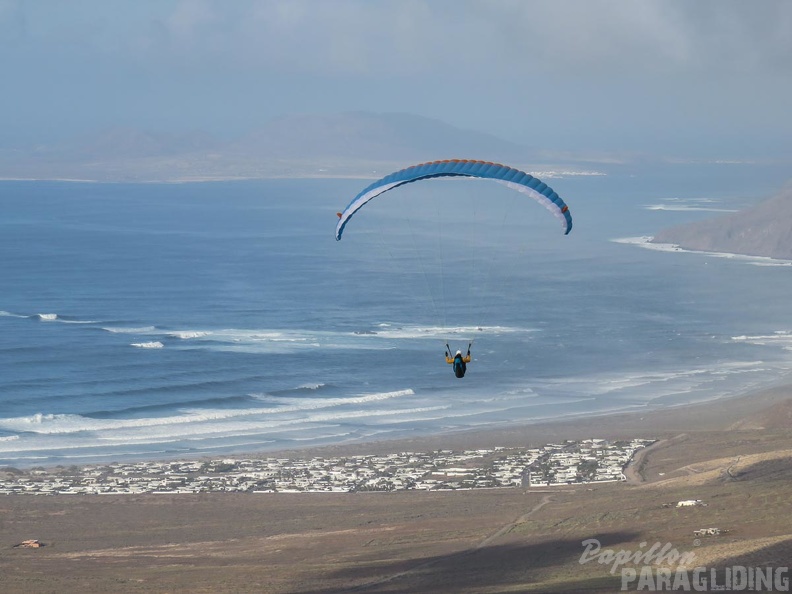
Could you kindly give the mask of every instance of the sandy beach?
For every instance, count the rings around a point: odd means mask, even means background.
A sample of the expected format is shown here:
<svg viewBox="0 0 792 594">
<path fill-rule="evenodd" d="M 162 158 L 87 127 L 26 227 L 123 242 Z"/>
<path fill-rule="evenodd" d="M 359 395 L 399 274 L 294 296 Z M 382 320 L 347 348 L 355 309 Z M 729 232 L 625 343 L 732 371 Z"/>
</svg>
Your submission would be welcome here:
<svg viewBox="0 0 792 594">
<path fill-rule="evenodd" d="M 639 551 L 641 542 L 661 542 L 696 555 L 696 563 L 721 570 L 732 565 L 787 565 L 792 555 L 792 522 L 789 518 L 792 447 L 792 386 L 782 385 L 737 398 L 667 409 L 408 440 L 321 449 L 325 453 L 446 449 L 539 444 L 561 439 L 651 437 L 660 441 L 632 460 L 627 483 L 589 484 L 542 488 L 483 489 L 470 491 L 327 494 L 248 494 L 43 496 L 15 495 L 1 498 L 0 540 L 3 547 L 0 589 L 5 592 L 348 592 L 610 592 L 620 588 L 620 573 L 601 563 L 581 561 L 583 540 L 595 538 L 605 547 Z M 705 539 L 693 539 L 693 530 L 717 526 L 722 534 Z M 668 504 L 699 498 L 708 505 L 679 510 Z M 37 539 L 45 545 L 37 550 L 13 547 L 26 539 Z M 318 451 L 289 452 L 301 457 Z"/>
</svg>

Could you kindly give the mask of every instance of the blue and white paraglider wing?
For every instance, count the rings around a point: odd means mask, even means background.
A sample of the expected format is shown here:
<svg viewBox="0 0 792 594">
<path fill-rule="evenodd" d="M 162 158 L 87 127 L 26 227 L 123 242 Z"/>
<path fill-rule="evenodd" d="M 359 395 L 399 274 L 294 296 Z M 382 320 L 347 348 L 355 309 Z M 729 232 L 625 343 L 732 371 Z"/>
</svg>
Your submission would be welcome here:
<svg viewBox="0 0 792 594">
<path fill-rule="evenodd" d="M 339 218 L 336 229 L 336 239 L 340 240 L 347 224 L 353 215 L 374 198 L 390 190 L 405 184 L 438 177 L 462 177 L 491 179 L 529 196 L 543 205 L 562 222 L 564 234 L 568 234 L 572 227 L 572 220 L 568 207 L 555 191 L 540 180 L 520 170 L 500 164 L 475 160 L 445 160 L 425 163 L 409 167 L 390 174 L 366 187 L 353 199 L 343 212 L 338 213 Z"/>
</svg>

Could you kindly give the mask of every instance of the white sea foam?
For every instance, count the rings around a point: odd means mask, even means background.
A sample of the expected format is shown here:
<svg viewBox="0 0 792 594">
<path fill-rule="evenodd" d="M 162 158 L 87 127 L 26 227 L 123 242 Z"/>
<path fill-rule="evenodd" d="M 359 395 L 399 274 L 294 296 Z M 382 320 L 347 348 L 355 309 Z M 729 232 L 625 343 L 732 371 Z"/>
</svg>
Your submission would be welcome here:
<svg viewBox="0 0 792 594">
<path fill-rule="evenodd" d="M 139 347 L 158 348 L 155 344 L 171 337 L 191 342 L 191 348 L 201 348 L 218 351 L 242 352 L 264 354 L 291 353 L 318 349 L 344 349 L 377 350 L 400 348 L 397 341 L 426 339 L 437 340 L 454 340 L 459 339 L 471 341 L 481 336 L 492 336 L 508 334 L 538 332 L 535 328 L 503 326 L 420 326 L 389 323 L 379 323 L 374 331 L 335 331 L 300 329 L 232 329 L 168 331 L 158 329 L 154 326 L 132 327 L 103 327 L 105 331 L 122 334 L 134 334 L 151 337 L 152 341 L 135 343 Z"/>
<path fill-rule="evenodd" d="M 405 389 L 396 391 L 367 394 L 358 396 L 331 398 L 313 398 L 309 399 L 301 398 L 279 398 L 278 401 L 283 402 L 292 403 L 296 410 L 304 410 L 318 408 L 323 408 L 353 404 L 362 404 L 372 402 L 380 402 L 386 400 L 407 396 L 411 396 L 415 394 L 412 389 Z"/>
<path fill-rule="evenodd" d="M 26 319 L 32 319 L 49 322 L 58 322 L 66 324 L 95 324 L 99 322 L 93 320 L 79 320 L 65 319 L 54 313 L 39 313 L 31 315 L 23 315 L 5 311 L 0 311 L 0 317 L 10 317 Z"/>
<path fill-rule="evenodd" d="M 467 327 L 451 328 L 429 327 L 392 326 L 381 327 L 376 331 L 361 331 L 355 332 L 325 331 L 302 329 L 232 329 L 216 330 L 201 336 L 196 332 L 190 332 L 189 337 L 199 341 L 201 347 L 213 350 L 272 354 L 277 353 L 290 353 L 318 349 L 346 349 L 377 350 L 399 348 L 393 341 L 409 339 L 447 339 L 458 334 L 469 340 L 480 334 L 494 334 L 527 330 L 514 329 L 505 327 Z M 174 333 L 168 333 L 164 336 L 174 336 Z M 201 338 L 209 338 L 205 342 Z"/>
<path fill-rule="evenodd" d="M 43 415 L 42 424 L 53 424 L 45 429 L 40 427 L 36 440 L 14 443 L 0 442 L 0 452 L 41 450 L 54 448 L 63 449 L 89 447 L 100 448 L 102 441 L 106 444 L 156 444 L 256 436 L 260 435 L 265 438 L 274 434 L 316 437 L 317 429 L 338 429 L 341 423 L 363 420 L 366 424 L 393 423 L 431 419 L 427 414 L 446 409 L 451 405 L 442 405 L 386 410 L 355 410 L 311 413 L 297 418 L 245 419 L 226 419 L 184 423 L 182 417 L 170 417 L 156 420 L 143 418 L 136 424 L 130 420 L 87 419 L 78 415 Z M 22 423 L 18 430 L 33 431 L 35 423 Z M 0 426 L 10 425 L 14 419 L 5 419 Z M 91 440 L 87 443 L 83 432 L 89 432 Z"/>
<path fill-rule="evenodd" d="M 227 350 L 240 352 L 273 353 L 283 353 L 318 348 L 331 348 L 338 346 L 339 338 L 343 336 L 339 333 L 302 330 L 253 329 L 222 329 L 210 331 L 191 331 L 169 332 L 163 334 L 164 336 L 178 338 L 186 340 L 199 340 L 202 347 L 214 350 Z M 209 341 L 200 341 L 207 337 Z"/>
<path fill-rule="evenodd" d="M 648 210 L 663 211 L 699 211 L 722 212 L 738 212 L 738 209 L 726 208 L 716 206 L 722 201 L 711 198 L 684 198 L 674 197 L 665 199 L 660 203 L 647 205 L 643 207 Z"/>
<path fill-rule="evenodd" d="M 381 325 L 379 330 L 372 334 L 365 334 L 361 336 L 373 336 L 381 338 L 398 339 L 416 339 L 420 338 L 443 339 L 450 337 L 458 336 L 468 339 L 483 335 L 493 335 L 517 333 L 537 332 L 537 329 L 505 326 L 455 326 L 451 327 L 437 326 L 412 326 L 408 325 L 396 326 L 392 324 L 386 325 Z"/>
<path fill-rule="evenodd" d="M 738 209 L 731 209 L 708 207 L 677 205 L 653 204 L 655 205 L 647 205 L 643 208 L 647 210 L 658 211 L 699 211 L 718 212 L 729 213 L 738 212 Z"/>
<path fill-rule="evenodd" d="M 146 326 L 144 327 L 103 327 L 102 330 L 112 333 L 129 334 L 151 334 L 157 329 L 153 326 Z"/>
<path fill-rule="evenodd" d="M 543 179 L 559 179 L 567 177 L 571 177 L 602 176 L 606 176 L 606 173 L 595 170 L 542 170 L 538 171 L 534 171 L 526 172 L 536 177 Z"/>
<path fill-rule="evenodd" d="M 185 340 L 200 338 L 211 335 L 213 333 L 206 331 L 174 331 L 169 333 L 168 331 L 167 336 L 180 339 Z"/>
<path fill-rule="evenodd" d="M 46 414 L 38 413 L 30 416 L 0 419 L 0 428 L 12 431 L 29 432 L 44 434 L 73 433 L 85 431 L 104 431 L 135 428 L 140 429 L 148 427 L 180 425 L 194 423 L 205 423 L 211 421 L 224 421 L 246 417 L 275 417 L 291 413 L 298 413 L 338 407 L 348 405 L 358 405 L 414 395 L 412 388 L 398 391 L 368 394 L 357 396 L 326 399 L 317 398 L 303 399 L 282 399 L 288 402 L 283 406 L 244 408 L 246 409 L 182 409 L 183 414 L 163 417 L 128 419 L 99 419 L 73 414 Z M 361 415 L 391 414 L 397 411 L 381 410 L 361 411 Z M 289 422 L 305 422 L 313 417 L 306 416 L 296 419 L 290 419 Z M 341 412 L 330 414 L 343 416 L 351 413 Z M 255 427 L 261 427 L 261 423 L 256 423 Z"/>
<path fill-rule="evenodd" d="M 646 210 L 663 211 L 698 211 L 721 212 L 727 213 L 739 211 L 736 209 L 723 208 L 709 205 L 717 202 L 711 199 L 693 199 L 689 200 L 675 199 L 669 199 L 668 201 L 658 204 L 652 204 L 643 206 Z"/>
<path fill-rule="evenodd" d="M 738 361 L 726 363 L 721 363 L 716 366 L 685 369 L 654 371 L 645 370 L 628 373 L 610 373 L 564 378 L 553 378 L 535 383 L 534 388 L 539 395 L 560 392 L 568 396 L 579 395 L 590 397 L 626 398 L 636 401 L 647 401 L 670 395 L 689 394 L 713 383 L 737 376 L 760 377 L 769 370 L 763 361 Z"/>
<path fill-rule="evenodd" d="M 51 414 L 37 413 L 31 416 L 0 419 L 0 427 L 15 431 L 27 431 L 43 425 L 50 422 L 71 417 L 79 417 L 79 415 Z"/>
<path fill-rule="evenodd" d="M 93 324 L 98 323 L 94 320 L 81 320 L 65 319 L 54 313 L 40 313 L 30 317 L 37 319 L 41 321 L 52 322 L 57 322 L 65 324 Z M 14 316 L 17 317 L 24 317 L 22 316 Z"/>
<path fill-rule="evenodd" d="M 613 239 L 611 241 L 615 243 L 634 245 L 647 249 L 658 251 L 664 251 L 683 252 L 684 250 L 678 246 L 673 244 L 669 244 L 651 243 L 653 238 L 652 236 L 640 236 L 638 237 L 629 237 Z"/>
<path fill-rule="evenodd" d="M 787 267 L 792 266 L 792 261 L 780 260 L 768 259 L 766 260 L 758 260 L 749 263 L 755 266 L 766 267 Z"/>
<path fill-rule="evenodd" d="M 786 349 L 792 348 L 792 332 L 788 331 L 777 331 L 769 335 L 754 335 L 750 336 L 746 335 L 736 336 L 732 337 L 732 340 L 738 342 L 742 342 L 755 345 L 779 345 Z"/>
<path fill-rule="evenodd" d="M 427 417 L 426 413 L 449 409 L 450 405 L 431 406 L 384 410 L 357 410 L 314 413 L 296 418 L 281 418 L 264 421 L 258 420 L 235 420 L 197 425 L 178 425 L 163 427 L 148 427 L 146 432 L 136 431 L 131 437 L 135 441 L 142 437 L 146 439 L 179 436 L 195 435 L 201 438 L 207 434 L 226 435 L 253 435 L 261 433 L 267 435 L 297 431 L 304 435 L 309 430 L 312 434 L 317 428 L 328 427 L 337 427 L 339 423 L 344 423 L 356 420 L 365 420 L 365 424 L 412 422 L 430 420 L 435 417 Z M 113 434 L 110 438 L 126 441 L 128 438 Z"/>
<path fill-rule="evenodd" d="M 675 244 L 659 243 L 652 243 L 652 236 L 642 236 L 640 237 L 631 237 L 614 239 L 610 240 L 615 243 L 634 245 L 650 250 L 667 252 L 686 253 L 704 255 L 712 257 L 741 260 L 749 264 L 760 266 L 792 266 L 792 261 L 761 256 L 755 256 L 723 252 L 716 252 L 686 249 Z"/>
<path fill-rule="evenodd" d="M 164 343 L 157 341 L 150 341 L 152 342 L 134 343 L 130 343 L 132 347 L 148 349 L 159 349 L 164 348 Z"/>
<path fill-rule="evenodd" d="M 403 339 L 442 338 L 455 335 L 474 337 L 478 335 L 488 335 L 538 331 L 532 328 L 501 326 L 418 326 L 405 324 L 379 323 L 376 330 L 361 330 L 350 332 L 328 331 L 305 329 L 226 329 L 210 331 L 189 331 L 165 332 L 165 336 L 188 339 L 210 337 L 212 342 L 254 345 L 275 345 L 287 347 L 316 346 L 346 348 L 365 345 L 375 339 Z"/>
</svg>

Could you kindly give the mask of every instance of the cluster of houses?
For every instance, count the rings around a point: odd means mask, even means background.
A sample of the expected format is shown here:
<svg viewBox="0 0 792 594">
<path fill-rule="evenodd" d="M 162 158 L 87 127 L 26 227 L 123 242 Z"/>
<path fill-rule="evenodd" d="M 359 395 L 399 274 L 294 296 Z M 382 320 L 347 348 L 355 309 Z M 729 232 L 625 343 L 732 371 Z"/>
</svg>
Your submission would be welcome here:
<svg viewBox="0 0 792 594">
<path fill-rule="evenodd" d="M 562 444 L 550 444 L 536 452 L 536 458 L 527 468 L 523 485 L 531 487 L 578 483 L 622 481 L 626 480 L 623 471 L 637 450 L 652 444 L 656 440 L 640 439 L 610 443 L 600 439 L 589 439 L 577 442 L 567 441 Z"/>
<path fill-rule="evenodd" d="M 422 453 L 404 452 L 391 454 L 301 459 L 281 458 L 251 458 L 202 461 L 134 462 L 9 473 L 0 479 L 0 494 L 104 494 L 242 492 L 262 493 L 395 491 L 400 490 L 444 490 L 540 486 L 626 480 L 622 471 L 637 450 L 650 444 L 654 440 L 636 439 L 611 443 L 599 438 L 545 445 L 539 448 L 497 448 L 459 451 L 443 450 Z"/>
</svg>

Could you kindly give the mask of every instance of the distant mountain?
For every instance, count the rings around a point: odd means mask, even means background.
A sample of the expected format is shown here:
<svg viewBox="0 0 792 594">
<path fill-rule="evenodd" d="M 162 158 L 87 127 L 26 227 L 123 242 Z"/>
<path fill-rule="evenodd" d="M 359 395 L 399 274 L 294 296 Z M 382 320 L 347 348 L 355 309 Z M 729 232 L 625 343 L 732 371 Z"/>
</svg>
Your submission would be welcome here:
<svg viewBox="0 0 792 594">
<path fill-rule="evenodd" d="M 429 159 L 457 157 L 499 159 L 529 154 L 530 150 L 524 146 L 501 139 L 489 134 L 458 128 L 437 120 L 404 113 L 388 113 L 382 114 L 356 112 L 324 115 L 292 115 L 276 118 L 262 128 L 231 144 L 233 150 L 281 158 L 343 158 L 385 160 L 404 159 L 411 162 Z"/>
<path fill-rule="evenodd" d="M 78 142 L 77 144 L 71 147 L 72 157 L 76 159 L 87 158 L 142 158 L 154 156 L 186 154 L 202 151 L 216 150 L 219 145 L 218 141 L 207 133 L 196 131 L 181 133 L 152 133 L 130 128 L 112 128 Z"/>
<path fill-rule="evenodd" d="M 420 161 L 449 158 L 466 158 L 507 161 L 520 164 L 541 161 L 541 155 L 530 148 L 481 132 L 462 129 L 437 120 L 409 114 L 353 112 L 349 113 L 316 115 L 290 115 L 277 118 L 239 138 L 221 141 L 205 133 L 154 133 L 128 128 L 111 129 L 66 145 L 37 147 L 29 150 L 0 151 L 0 177 L 49 179 L 62 178 L 108 181 L 164 181 L 277 177 L 332 176 L 373 177 Z"/>
<path fill-rule="evenodd" d="M 792 187 L 788 187 L 777 195 L 749 209 L 737 213 L 666 229 L 657 233 L 651 242 L 658 243 L 672 243 L 686 249 L 771 257 L 779 259 L 792 259 Z"/>
</svg>

